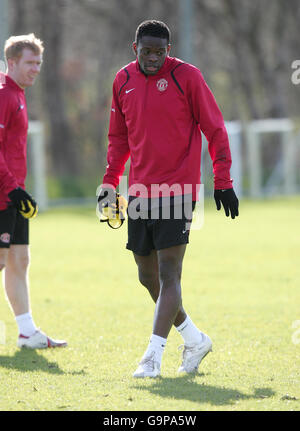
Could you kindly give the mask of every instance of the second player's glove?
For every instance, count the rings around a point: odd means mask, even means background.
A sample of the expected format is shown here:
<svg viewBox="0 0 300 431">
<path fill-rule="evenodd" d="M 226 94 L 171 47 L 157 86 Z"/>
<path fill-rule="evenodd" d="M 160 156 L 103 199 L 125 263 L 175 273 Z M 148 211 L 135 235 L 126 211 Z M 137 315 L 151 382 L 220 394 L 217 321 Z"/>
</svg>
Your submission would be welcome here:
<svg viewBox="0 0 300 431">
<path fill-rule="evenodd" d="M 100 222 L 107 222 L 110 227 L 114 229 L 120 228 L 124 222 L 126 216 L 126 212 L 128 204 L 126 199 L 118 193 L 117 193 L 112 189 L 101 189 L 98 199 L 98 213 Z"/>
<path fill-rule="evenodd" d="M 227 217 L 231 214 L 231 218 L 233 219 L 237 216 L 239 215 L 238 206 L 239 208 L 239 201 L 232 187 L 231 189 L 217 190 L 214 191 L 214 197 L 216 204 L 217 210 L 221 210 L 221 202 L 223 206 Z"/>
<path fill-rule="evenodd" d="M 38 206 L 37 204 L 30 194 L 20 187 L 17 187 L 17 188 L 11 191 L 8 195 L 8 196 L 11 201 L 13 205 L 21 214 L 25 219 L 33 218 L 37 215 L 38 211 Z"/>
</svg>

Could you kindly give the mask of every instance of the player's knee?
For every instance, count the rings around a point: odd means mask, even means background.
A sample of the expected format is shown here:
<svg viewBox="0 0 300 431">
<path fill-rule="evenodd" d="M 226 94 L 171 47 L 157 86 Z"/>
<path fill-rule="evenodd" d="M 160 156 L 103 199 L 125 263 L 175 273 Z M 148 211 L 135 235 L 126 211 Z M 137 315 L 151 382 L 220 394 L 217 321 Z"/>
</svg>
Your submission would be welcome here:
<svg viewBox="0 0 300 431">
<path fill-rule="evenodd" d="M 25 254 L 26 255 L 19 256 L 16 262 L 16 263 L 22 270 L 26 270 L 28 267 L 30 263 L 30 261 L 29 256 Z"/>
<path fill-rule="evenodd" d="M 139 280 L 141 284 L 149 290 L 153 289 L 154 288 L 158 281 L 158 274 L 156 273 L 148 272 L 139 270 Z"/>
<path fill-rule="evenodd" d="M 18 271 L 22 271 L 22 272 L 26 271 L 30 263 L 30 259 L 28 254 L 26 253 L 15 253 L 17 254 L 12 253 L 8 262 L 10 269 L 11 269 L 17 272 Z"/>
<path fill-rule="evenodd" d="M 180 277 L 180 275 L 181 269 L 177 263 L 172 261 L 173 260 L 165 260 L 167 261 L 162 261 L 159 266 L 159 275 L 161 279 L 176 278 Z"/>
<path fill-rule="evenodd" d="M 181 274 L 181 265 L 171 260 L 165 260 L 160 263 L 159 268 L 159 276 L 161 283 L 162 286 L 176 286 L 180 284 Z"/>
</svg>

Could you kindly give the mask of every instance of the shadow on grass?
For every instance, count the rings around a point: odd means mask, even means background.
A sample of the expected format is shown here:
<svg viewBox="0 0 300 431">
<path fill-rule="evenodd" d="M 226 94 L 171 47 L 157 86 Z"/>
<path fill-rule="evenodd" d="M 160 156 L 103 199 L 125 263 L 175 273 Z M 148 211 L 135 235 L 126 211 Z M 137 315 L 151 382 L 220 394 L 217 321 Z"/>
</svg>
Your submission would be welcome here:
<svg viewBox="0 0 300 431">
<path fill-rule="evenodd" d="M 149 392 L 152 394 L 161 396 L 161 397 L 185 400 L 200 403 L 209 403 L 216 406 L 229 405 L 235 404 L 238 400 L 263 399 L 268 398 L 274 395 L 275 393 L 271 388 L 254 388 L 253 393 L 249 394 L 244 393 L 236 389 L 227 388 L 219 386 L 213 386 L 195 382 L 194 380 L 196 376 L 200 376 L 202 374 L 197 374 L 195 375 L 182 376 L 175 378 L 164 378 L 160 377 L 154 380 L 152 386 L 134 386 L 135 389 L 144 390 Z"/>
<path fill-rule="evenodd" d="M 59 366 L 56 362 L 52 362 L 34 350 L 28 349 L 22 349 L 17 351 L 13 356 L 4 356 L 0 355 L 0 369 L 5 368 L 23 372 L 28 372 L 41 371 L 46 372 L 52 374 L 62 374 L 81 375 L 85 374 L 85 370 L 78 371 L 66 372 L 59 368 Z"/>
</svg>

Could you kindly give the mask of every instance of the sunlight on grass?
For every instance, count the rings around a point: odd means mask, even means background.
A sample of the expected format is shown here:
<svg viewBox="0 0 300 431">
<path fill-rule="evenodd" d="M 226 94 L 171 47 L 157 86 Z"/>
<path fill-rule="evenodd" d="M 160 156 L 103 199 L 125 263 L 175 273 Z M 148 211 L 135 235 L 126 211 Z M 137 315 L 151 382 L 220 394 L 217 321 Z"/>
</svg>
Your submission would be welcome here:
<svg viewBox="0 0 300 431">
<path fill-rule="evenodd" d="M 138 282 L 136 269 L 131 253 L 125 249 L 127 236 L 126 227 L 113 231 L 97 221 L 94 209 L 62 208 L 39 215 L 31 224 L 31 258 L 30 278 L 32 309 L 36 324 L 51 336 L 66 339 L 70 345 L 65 349 L 44 351 L 21 351 L 16 348 L 17 328 L 4 295 L 0 303 L 0 314 L 5 330 L 5 343 L 0 344 L 0 377 L 1 381 L 0 410 L 149 410 L 184 410 L 188 411 L 223 410 L 300 410 L 300 337 L 291 338 L 297 329 L 292 323 L 300 319 L 300 269 L 299 265 L 300 243 L 300 198 L 289 198 L 254 202 L 242 201 L 240 217 L 234 221 L 227 218 L 210 204 L 205 207 L 205 223 L 201 230 L 192 232 L 184 263 L 182 289 L 185 309 L 198 326 L 210 335 L 213 341 L 213 352 L 206 357 L 196 376 L 176 376 L 181 359 L 178 347 L 183 341 L 173 328 L 169 336 L 162 364 L 162 376 L 158 379 L 135 380 L 131 376 L 146 347 L 151 334 L 154 306 L 148 294 Z"/>
</svg>

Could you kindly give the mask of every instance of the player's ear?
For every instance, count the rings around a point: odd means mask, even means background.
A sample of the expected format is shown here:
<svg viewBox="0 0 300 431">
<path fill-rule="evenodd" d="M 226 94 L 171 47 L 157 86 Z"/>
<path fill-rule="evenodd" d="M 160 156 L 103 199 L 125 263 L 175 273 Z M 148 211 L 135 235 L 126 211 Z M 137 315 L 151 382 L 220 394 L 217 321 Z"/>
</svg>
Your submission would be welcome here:
<svg viewBox="0 0 300 431">
<path fill-rule="evenodd" d="M 136 42 L 133 42 L 132 47 L 133 50 L 136 56 L 137 56 L 137 46 Z"/>
<path fill-rule="evenodd" d="M 8 59 L 7 60 L 7 66 L 9 71 L 12 71 L 16 62 L 15 63 L 15 59 L 10 59 L 12 58 Z"/>
<path fill-rule="evenodd" d="M 169 55 L 171 49 L 171 45 L 169 44 L 168 43 L 167 50 L 167 55 Z"/>
</svg>

